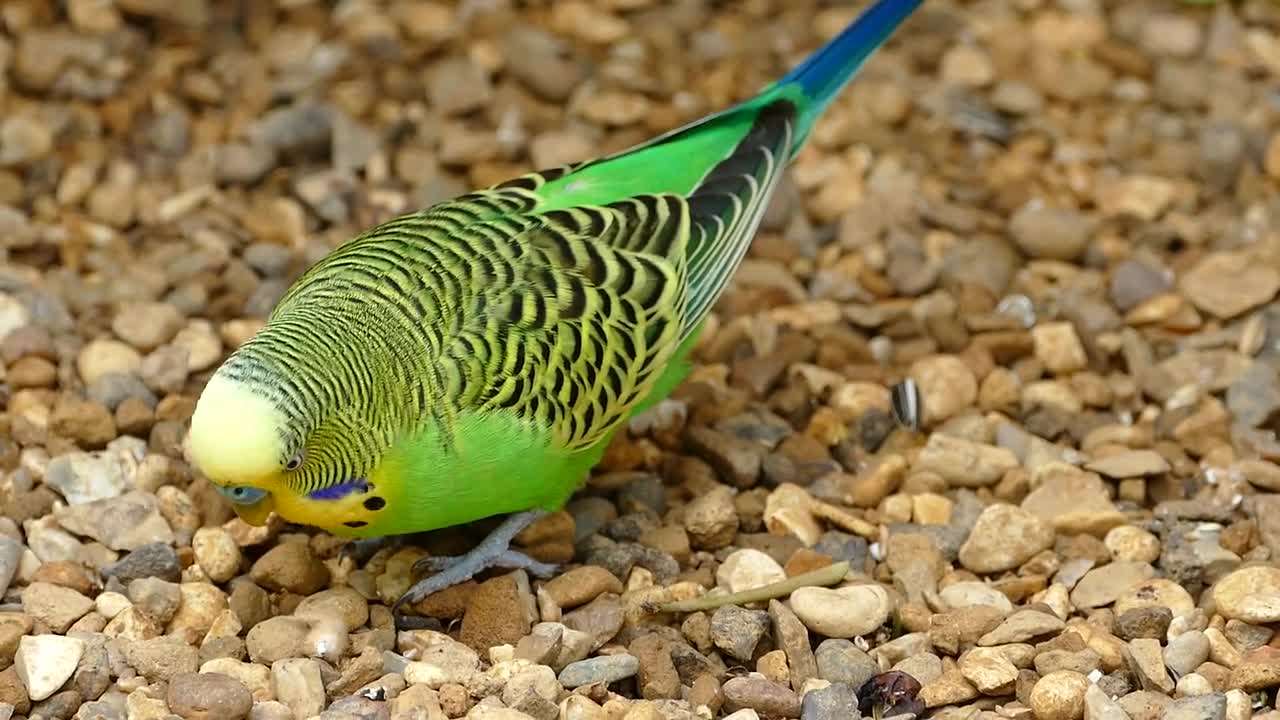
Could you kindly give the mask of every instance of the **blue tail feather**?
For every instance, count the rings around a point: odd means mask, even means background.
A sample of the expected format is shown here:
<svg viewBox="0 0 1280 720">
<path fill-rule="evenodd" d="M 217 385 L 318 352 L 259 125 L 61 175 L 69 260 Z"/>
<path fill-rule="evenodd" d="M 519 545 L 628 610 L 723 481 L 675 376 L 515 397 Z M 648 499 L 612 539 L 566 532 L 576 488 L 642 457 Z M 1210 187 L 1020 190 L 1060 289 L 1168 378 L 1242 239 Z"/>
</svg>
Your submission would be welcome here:
<svg viewBox="0 0 1280 720">
<path fill-rule="evenodd" d="M 780 89 L 789 86 L 798 86 L 810 104 L 805 109 L 807 118 L 815 118 L 852 78 L 863 64 L 918 7 L 923 0 L 877 0 L 874 4 L 864 12 L 837 36 L 828 42 L 776 83 L 775 87 Z"/>
</svg>

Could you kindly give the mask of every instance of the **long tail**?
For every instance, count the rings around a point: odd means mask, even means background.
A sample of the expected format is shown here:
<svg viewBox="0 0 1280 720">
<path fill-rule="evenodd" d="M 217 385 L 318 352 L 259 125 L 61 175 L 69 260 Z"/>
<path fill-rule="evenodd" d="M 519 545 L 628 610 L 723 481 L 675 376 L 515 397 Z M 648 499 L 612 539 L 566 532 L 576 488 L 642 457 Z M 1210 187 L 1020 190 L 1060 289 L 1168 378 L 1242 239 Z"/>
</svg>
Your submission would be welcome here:
<svg viewBox="0 0 1280 720">
<path fill-rule="evenodd" d="M 804 98 L 794 140 L 797 145 L 805 140 L 813 124 L 829 104 L 853 78 L 865 62 L 921 4 L 923 0 L 878 0 L 847 27 L 774 84 L 764 95 L 779 93 L 784 95 L 798 89 Z"/>
</svg>

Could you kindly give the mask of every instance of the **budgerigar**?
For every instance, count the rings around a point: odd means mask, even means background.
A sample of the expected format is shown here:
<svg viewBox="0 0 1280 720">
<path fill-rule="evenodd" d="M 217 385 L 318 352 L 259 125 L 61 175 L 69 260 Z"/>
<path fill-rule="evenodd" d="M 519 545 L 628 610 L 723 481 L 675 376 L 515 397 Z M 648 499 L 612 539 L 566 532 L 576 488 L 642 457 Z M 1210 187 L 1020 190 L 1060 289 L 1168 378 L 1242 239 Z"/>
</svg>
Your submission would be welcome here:
<svg viewBox="0 0 1280 720">
<path fill-rule="evenodd" d="M 853 23 L 787 75 L 744 102 L 618 154 L 528 175 L 390 220 L 340 246 L 306 271 L 284 295 L 263 328 L 219 366 L 198 400 L 187 441 L 193 462 L 250 524 L 264 524 L 272 510 L 284 519 L 352 538 L 402 536 L 510 513 L 505 522 L 475 550 L 461 557 L 432 559 L 434 574 L 416 583 L 395 608 L 494 567 L 523 567 L 541 577 L 556 569 L 508 548 L 509 540 L 539 517 L 564 505 L 629 418 L 662 399 L 681 381 L 704 319 L 744 256 L 782 173 L 810 133 L 817 118 L 873 52 L 914 12 L 922 0 L 878 0 Z"/>
</svg>

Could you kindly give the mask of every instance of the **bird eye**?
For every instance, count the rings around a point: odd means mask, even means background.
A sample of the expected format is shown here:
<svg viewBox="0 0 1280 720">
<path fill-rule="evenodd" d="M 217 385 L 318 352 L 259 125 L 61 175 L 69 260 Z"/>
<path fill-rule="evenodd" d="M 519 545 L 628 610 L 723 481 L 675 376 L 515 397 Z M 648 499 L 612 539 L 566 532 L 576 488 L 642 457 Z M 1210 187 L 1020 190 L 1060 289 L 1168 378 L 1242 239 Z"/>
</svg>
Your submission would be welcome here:
<svg viewBox="0 0 1280 720">
<path fill-rule="evenodd" d="M 298 469 L 301 465 L 303 461 L 303 457 L 302 453 L 298 453 L 288 460 L 285 466 L 286 470 L 292 471 Z"/>
<path fill-rule="evenodd" d="M 267 493 L 265 490 L 246 486 L 223 487 L 219 486 L 217 491 L 232 502 L 239 505 L 253 505 L 265 497 Z"/>
</svg>

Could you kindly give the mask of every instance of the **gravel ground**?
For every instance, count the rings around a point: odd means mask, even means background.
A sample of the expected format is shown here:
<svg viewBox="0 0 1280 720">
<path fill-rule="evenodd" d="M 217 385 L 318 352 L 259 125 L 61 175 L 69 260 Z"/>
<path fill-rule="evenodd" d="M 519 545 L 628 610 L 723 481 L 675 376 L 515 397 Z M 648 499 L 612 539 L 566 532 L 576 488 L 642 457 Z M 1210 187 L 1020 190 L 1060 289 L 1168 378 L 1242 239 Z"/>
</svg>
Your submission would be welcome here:
<svg viewBox="0 0 1280 720">
<path fill-rule="evenodd" d="M 896 708 L 942 719 L 1205 720 L 1280 717 L 1280 237 L 1280 5 L 1262 0 L 1207 6 L 1140 0 L 930 0 L 820 122 L 706 334 L 692 378 L 621 437 L 571 506 L 526 531 L 518 542 L 537 557 L 567 564 L 548 582 L 502 573 L 427 598 L 416 611 L 442 620 L 438 630 L 395 631 L 388 611 L 417 556 L 465 550 L 486 527 L 438 531 L 417 547 L 385 550 L 360 567 L 338 559 L 339 540 L 301 527 L 243 525 L 183 458 L 184 429 L 205 378 L 229 350 L 253 334 L 291 279 L 340 240 L 391 215 L 529 170 L 621 148 L 750 94 L 841 27 L 856 8 L 813 0 L 353 1 L 9 0 L 0 7 L 0 690 L 0 718 L 516 720 L 840 719 Z M 919 431 L 894 425 L 889 387 L 913 378 L 925 408 Z"/>
</svg>

